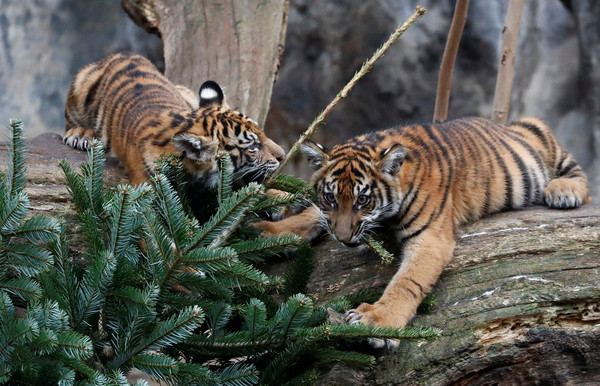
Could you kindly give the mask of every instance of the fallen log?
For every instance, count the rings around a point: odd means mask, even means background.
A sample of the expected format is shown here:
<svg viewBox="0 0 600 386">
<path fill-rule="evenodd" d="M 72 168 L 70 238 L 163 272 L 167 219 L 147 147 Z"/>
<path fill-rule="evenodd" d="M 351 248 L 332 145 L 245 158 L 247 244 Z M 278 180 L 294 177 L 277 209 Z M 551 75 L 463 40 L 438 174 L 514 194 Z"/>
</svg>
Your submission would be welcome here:
<svg viewBox="0 0 600 386">
<path fill-rule="evenodd" d="M 433 341 L 403 341 L 395 351 L 383 351 L 373 369 L 358 369 L 337 365 L 320 380 L 324 384 L 425 384 L 429 385 L 468 384 L 600 384 L 600 211 L 600 205 L 588 205 L 576 210 L 553 210 L 543 207 L 534 207 L 519 211 L 498 214 L 469 225 L 459 232 L 455 256 L 432 291 L 434 300 L 427 312 L 417 315 L 410 324 L 443 328 L 443 336 Z M 363 249 L 349 249 L 331 239 L 316 245 L 318 258 L 307 290 L 320 304 L 365 289 L 382 290 L 396 270 L 398 262 L 383 267 L 378 257 Z M 73 208 L 58 162 L 65 157 L 75 168 L 86 159 L 86 153 L 64 146 L 57 134 L 46 134 L 28 141 L 28 192 L 32 212 L 71 219 Z M 126 173 L 116 159 L 108 158 L 106 165 L 105 182 L 112 187 L 127 180 Z M 72 249 L 79 249 L 76 229 L 70 228 Z M 268 267 L 271 272 L 282 271 L 284 262 Z"/>
</svg>

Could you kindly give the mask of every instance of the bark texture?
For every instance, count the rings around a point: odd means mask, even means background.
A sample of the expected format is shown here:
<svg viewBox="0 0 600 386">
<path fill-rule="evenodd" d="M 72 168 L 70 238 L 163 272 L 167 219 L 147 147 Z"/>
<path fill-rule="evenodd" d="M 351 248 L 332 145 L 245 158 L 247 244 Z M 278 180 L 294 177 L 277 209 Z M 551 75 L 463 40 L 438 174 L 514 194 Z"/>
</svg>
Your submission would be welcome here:
<svg viewBox="0 0 600 386">
<path fill-rule="evenodd" d="M 514 68 L 516 56 L 517 40 L 522 11 L 524 4 L 524 0 L 510 0 L 504 26 L 502 30 L 502 44 L 500 60 L 498 67 L 498 71 L 493 106 L 492 120 L 504 124 L 507 122 L 510 103 L 512 86 L 514 75 Z"/>
<path fill-rule="evenodd" d="M 414 318 L 411 325 L 435 326 L 444 330 L 443 336 L 435 341 L 404 341 L 396 351 L 381 351 L 376 365 L 371 369 L 358 369 L 336 365 L 321 380 L 322 384 L 442 385 L 515 384 L 600 384 L 600 206 L 588 205 L 576 210 L 563 211 L 537 207 L 495 215 L 466 227 L 460 232 L 454 258 L 432 291 L 436 301 L 432 308 Z M 397 268 L 398 261 L 389 266 L 381 266 L 377 257 L 363 250 L 349 249 L 333 241 L 325 240 L 317 246 L 316 266 L 307 291 L 321 303 L 364 289 L 383 289 Z M 65 217 L 68 221 L 74 211 L 58 162 L 64 157 L 75 167 L 86 159 L 86 153 L 64 146 L 57 134 L 46 134 L 27 142 L 29 183 L 27 188 L 33 212 Z M 105 179 L 110 186 L 126 181 L 126 174 L 115 159 L 108 159 Z M 72 248 L 76 252 L 81 248 L 76 229 L 69 227 Z M 282 272 L 285 262 L 269 267 L 271 273 Z M 4 156 L 5 148 L 1 146 L 0 157 Z"/>
<path fill-rule="evenodd" d="M 453 70 L 456 58 L 467 15 L 469 0 L 458 0 L 456 4 L 454 13 L 441 63 L 434 110 L 433 123 L 442 122 L 447 121 Z"/>
<path fill-rule="evenodd" d="M 135 22 L 150 32 L 158 33 L 164 39 L 165 75 L 173 82 L 185 85 L 196 91 L 205 80 L 214 80 L 224 88 L 229 104 L 254 119 L 262 126 L 266 118 L 273 85 L 278 69 L 283 49 L 289 4 L 287 0 L 264 1 L 260 0 L 237 1 L 153 0 L 122 0 L 123 7 Z"/>
</svg>

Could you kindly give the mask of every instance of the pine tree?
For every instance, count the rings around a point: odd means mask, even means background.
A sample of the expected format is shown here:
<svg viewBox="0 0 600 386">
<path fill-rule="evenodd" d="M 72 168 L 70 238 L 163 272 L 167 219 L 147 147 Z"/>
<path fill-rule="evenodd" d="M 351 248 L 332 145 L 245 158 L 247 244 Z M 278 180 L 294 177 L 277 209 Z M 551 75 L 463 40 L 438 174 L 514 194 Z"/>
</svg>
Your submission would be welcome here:
<svg viewBox="0 0 600 386">
<path fill-rule="evenodd" d="M 221 166 L 220 185 L 213 197 L 217 209 L 195 217 L 185 198 L 186 188 L 178 159 L 161 159 L 151 183 L 137 186 L 121 185 L 112 191 L 103 185 L 104 155 L 101 143 L 94 141 L 88 153 L 88 160 L 77 173 L 65 161 L 61 163 L 85 239 L 84 265 L 74 265 L 65 226 L 57 220 L 34 216 L 27 220 L 27 197 L 23 192 L 25 180 L 22 128 L 20 122 L 12 122 L 13 136 L 7 171 L 0 180 L 1 217 L 0 282 L 0 382 L 83 384 L 126 384 L 125 376 L 135 367 L 154 378 L 181 384 L 213 384 L 236 385 L 296 383 L 314 381 L 319 373 L 316 366 L 329 361 L 345 361 L 369 365 L 375 360 L 371 355 L 345 350 L 344 342 L 372 337 L 396 339 L 436 336 L 437 330 L 402 330 L 375 328 L 368 326 L 326 326 L 327 306 L 341 311 L 351 305 L 343 299 L 319 308 L 303 293 L 312 268 L 313 251 L 296 236 L 256 237 L 246 223 L 250 213 L 269 210 L 303 200 L 310 190 L 303 181 L 284 175 L 274 180 L 278 188 L 292 193 L 278 198 L 267 197 L 263 186 L 253 183 L 235 189 L 231 161 L 225 152 L 219 155 Z M 291 249 L 295 250 L 285 278 L 267 276 L 252 264 Z M 277 290 L 287 297 L 280 305 L 272 295 Z"/>
</svg>

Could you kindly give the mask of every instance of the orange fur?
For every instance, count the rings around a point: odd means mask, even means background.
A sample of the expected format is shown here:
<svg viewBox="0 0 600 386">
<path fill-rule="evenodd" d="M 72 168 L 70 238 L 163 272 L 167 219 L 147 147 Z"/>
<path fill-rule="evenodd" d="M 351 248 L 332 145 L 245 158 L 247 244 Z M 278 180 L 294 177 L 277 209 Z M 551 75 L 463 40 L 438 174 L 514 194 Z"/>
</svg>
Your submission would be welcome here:
<svg viewBox="0 0 600 386">
<path fill-rule="evenodd" d="M 68 96 L 65 109 L 66 129 L 64 140 L 69 146 L 86 150 L 93 138 L 100 138 L 106 148 L 113 151 L 126 167 L 134 184 L 146 181 L 160 155 L 169 154 L 183 157 L 183 167 L 191 178 L 203 178 L 208 186 L 214 186 L 217 181 L 217 151 L 222 148 L 229 153 L 232 159 L 236 176 L 258 178 L 275 169 L 284 155 L 283 149 L 267 137 L 255 122 L 227 106 L 221 89 L 215 82 L 206 82 L 200 89 L 200 99 L 186 87 L 172 84 L 146 59 L 138 55 L 116 54 L 82 68 L 74 78 Z"/>
<path fill-rule="evenodd" d="M 404 327 L 452 257 L 457 226 L 499 211 L 521 208 L 526 205 L 545 203 L 552 208 L 572 208 L 590 202 L 586 176 L 571 155 L 559 144 L 549 128 L 539 119 L 526 118 L 505 126 L 481 118 L 467 118 L 434 125 L 416 125 L 370 133 L 352 139 L 329 150 L 315 144 L 305 146 L 303 151 L 316 171 L 312 179 L 318 198 L 318 208 L 312 207 L 299 214 L 277 222 L 262 221 L 255 226 L 267 233 L 297 233 L 308 239 L 318 233 L 315 229 L 324 228 L 336 239 L 350 246 L 361 244 L 364 235 L 374 228 L 383 224 L 394 229 L 403 247 L 403 258 L 400 268 L 386 288 L 381 298 L 374 304 L 363 304 L 349 313 L 351 321 L 385 326 Z"/>
</svg>

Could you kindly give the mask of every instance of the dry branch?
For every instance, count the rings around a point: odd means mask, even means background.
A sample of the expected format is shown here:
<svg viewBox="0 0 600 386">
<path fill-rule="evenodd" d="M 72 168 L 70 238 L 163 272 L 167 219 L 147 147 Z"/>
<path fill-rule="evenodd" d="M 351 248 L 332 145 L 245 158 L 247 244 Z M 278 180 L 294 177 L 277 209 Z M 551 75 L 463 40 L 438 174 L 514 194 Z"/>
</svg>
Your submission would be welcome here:
<svg viewBox="0 0 600 386">
<path fill-rule="evenodd" d="M 317 128 L 325 119 L 339 101 L 347 96 L 348 92 L 352 89 L 359 79 L 363 77 L 373 66 L 375 62 L 379 60 L 387 51 L 391 46 L 408 28 L 412 24 L 426 13 L 426 9 L 418 5 L 414 12 L 402 25 L 398 26 L 385 43 L 380 47 L 376 51 L 368 61 L 364 62 L 361 68 L 328 105 L 313 121 L 308 128 L 293 145 L 278 168 L 271 175 L 267 183 L 281 172 L 285 167 L 289 161 L 297 152 L 301 144 L 313 134 Z"/>
<path fill-rule="evenodd" d="M 469 0 L 458 0 L 456 5 L 449 32 L 440 68 L 438 84 L 433 120 L 434 122 L 444 122 L 447 118 L 448 112 L 453 70 L 461 38 L 466 20 Z"/>
<path fill-rule="evenodd" d="M 518 34 L 524 0 L 510 0 L 505 20 L 505 24 L 502 33 L 503 36 L 500 60 L 498 67 L 498 72 L 493 104 L 492 120 L 501 123 L 507 123 L 514 72 L 514 67 Z"/>
</svg>

